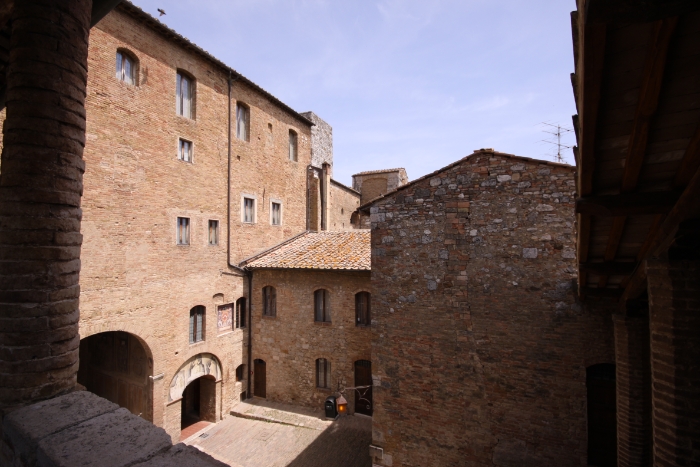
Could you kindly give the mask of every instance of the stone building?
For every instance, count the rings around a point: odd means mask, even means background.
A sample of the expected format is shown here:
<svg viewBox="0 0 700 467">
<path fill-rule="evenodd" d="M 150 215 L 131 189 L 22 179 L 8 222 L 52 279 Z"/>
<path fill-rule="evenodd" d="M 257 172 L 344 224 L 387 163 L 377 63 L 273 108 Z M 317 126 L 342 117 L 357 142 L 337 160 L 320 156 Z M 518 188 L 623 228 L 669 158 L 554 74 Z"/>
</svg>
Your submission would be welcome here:
<svg viewBox="0 0 700 467">
<path fill-rule="evenodd" d="M 375 464 L 395 467 L 408 465 L 539 466 L 586 465 L 588 427 L 595 419 L 601 434 L 614 428 L 614 407 L 606 406 L 605 394 L 615 393 L 600 366 L 614 361 L 611 317 L 599 308 L 584 306 L 576 297 L 576 228 L 573 215 L 575 195 L 574 167 L 480 149 L 476 153 L 403 186 L 362 208 L 371 212 L 373 317 L 372 359 L 374 384 L 373 449 Z M 587 386 L 603 394 L 598 400 L 587 400 Z"/>
</svg>

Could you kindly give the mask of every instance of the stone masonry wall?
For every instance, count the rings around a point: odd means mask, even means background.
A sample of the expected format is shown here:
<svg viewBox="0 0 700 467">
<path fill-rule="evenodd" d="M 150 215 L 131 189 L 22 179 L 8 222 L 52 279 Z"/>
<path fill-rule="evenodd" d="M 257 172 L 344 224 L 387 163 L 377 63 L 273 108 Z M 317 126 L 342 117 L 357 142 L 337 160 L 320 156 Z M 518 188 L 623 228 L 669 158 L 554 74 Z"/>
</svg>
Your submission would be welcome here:
<svg viewBox="0 0 700 467">
<path fill-rule="evenodd" d="M 332 127 L 326 122 L 313 112 L 308 111 L 301 114 L 315 124 L 311 129 L 311 141 L 312 145 L 311 154 L 311 163 L 314 167 L 321 168 L 324 162 L 330 164 L 332 171 L 333 163 L 333 142 Z"/>
<path fill-rule="evenodd" d="M 354 386 L 354 362 L 358 360 L 370 360 L 371 332 L 370 327 L 355 327 L 355 293 L 370 290 L 370 272 L 345 272 L 302 270 L 254 270 L 253 277 L 252 321 L 253 325 L 253 359 L 263 359 L 266 363 L 267 400 L 321 408 L 326 397 L 335 393 L 339 380 L 342 386 Z M 330 292 L 331 314 L 331 324 L 314 323 L 314 290 L 324 288 Z M 325 358 L 331 361 L 331 389 L 316 388 L 315 363 L 317 358 Z M 269 285 L 276 288 L 277 298 L 277 317 L 262 317 L 262 288 Z M 354 397 L 349 393 L 350 412 L 354 412 Z"/>
<path fill-rule="evenodd" d="M 388 466 L 553 466 L 586 464 L 586 366 L 614 361 L 611 315 L 588 310 L 574 299 L 575 281 L 574 169 L 570 167 L 490 152 L 478 152 L 377 202 L 372 208 L 373 374 L 375 381 L 373 444 L 384 449 L 384 458 L 375 458 L 376 464 Z"/>
</svg>

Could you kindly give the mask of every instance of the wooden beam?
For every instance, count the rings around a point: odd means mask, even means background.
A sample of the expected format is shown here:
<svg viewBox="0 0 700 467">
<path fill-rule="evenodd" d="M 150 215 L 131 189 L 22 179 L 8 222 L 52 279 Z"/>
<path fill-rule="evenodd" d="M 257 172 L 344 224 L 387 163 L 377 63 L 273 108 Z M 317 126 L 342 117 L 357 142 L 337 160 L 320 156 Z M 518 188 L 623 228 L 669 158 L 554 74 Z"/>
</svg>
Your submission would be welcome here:
<svg viewBox="0 0 700 467">
<path fill-rule="evenodd" d="M 636 262 L 617 262 L 607 261 L 605 262 L 586 262 L 580 264 L 580 270 L 588 273 L 600 275 L 628 275 L 635 271 L 637 264 Z"/>
<path fill-rule="evenodd" d="M 587 0 L 586 21 L 594 23 L 622 23 L 649 22 L 689 13 L 700 9 L 700 3 L 696 0 Z"/>
<path fill-rule="evenodd" d="M 638 215 L 661 214 L 669 212 L 679 199 L 680 193 L 677 191 L 668 191 L 664 192 L 656 192 L 634 193 L 616 195 L 596 196 L 585 197 L 576 199 L 576 213 L 593 215 L 604 217 Z"/>
<path fill-rule="evenodd" d="M 695 174 L 700 166 L 700 125 L 699 124 L 694 135 L 686 149 L 679 168 L 674 180 L 674 186 L 677 188 L 683 188 L 688 185 L 691 179 Z"/>
<path fill-rule="evenodd" d="M 574 62 L 574 71 L 576 71 L 578 66 L 579 52 L 579 15 L 578 11 L 572 11 L 570 15 L 571 19 L 572 39 L 573 52 Z"/>
<path fill-rule="evenodd" d="M 650 126 L 652 118 L 656 112 L 663 80 L 668 49 L 678 18 L 674 17 L 655 22 L 652 32 L 644 70 L 631 136 L 628 146 L 621 191 L 625 193 L 633 191 L 636 187 L 645 157 Z"/>
</svg>

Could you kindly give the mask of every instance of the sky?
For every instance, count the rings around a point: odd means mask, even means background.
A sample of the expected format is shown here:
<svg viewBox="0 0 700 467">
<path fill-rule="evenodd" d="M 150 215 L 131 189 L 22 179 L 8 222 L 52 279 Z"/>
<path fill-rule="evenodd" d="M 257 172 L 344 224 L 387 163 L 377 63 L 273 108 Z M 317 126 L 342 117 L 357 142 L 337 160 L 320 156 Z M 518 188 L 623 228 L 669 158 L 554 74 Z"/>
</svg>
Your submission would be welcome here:
<svg viewBox="0 0 700 467">
<path fill-rule="evenodd" d="M 167 13 L 160 20 L 299 112 L 313 111 L 333 127 L 334 145 L 333 178 L 350 186 L 352 173 L 403 166 L 411 180 L 437 170 L 481 148 L 493 148 L 499 151 L 537 159 L 555 160 L 556 147 L 541 141 L 554 138 L 544 131 L 557 131 L 542 122 L 571 128 L 571 116 L 576 113 L 569 75 L 574 70 L 569 11 L 575 9 L 575 0 L 131 0 L 154 17 L 160 7 Z M 573 164 L 572 149 L 562 148 L 565 163 Z M 573 146 L 573 133 L 565 131 L 561 143 Z"/>
</svg>

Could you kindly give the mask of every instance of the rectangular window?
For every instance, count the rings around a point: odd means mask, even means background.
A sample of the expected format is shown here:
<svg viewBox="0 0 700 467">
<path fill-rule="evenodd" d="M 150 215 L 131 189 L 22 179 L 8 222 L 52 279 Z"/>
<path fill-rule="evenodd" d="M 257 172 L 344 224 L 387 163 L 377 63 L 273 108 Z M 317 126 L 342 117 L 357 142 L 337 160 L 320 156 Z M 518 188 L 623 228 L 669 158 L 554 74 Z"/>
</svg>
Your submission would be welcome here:
<svg viewBox="0 0 700 467">
<path fill-rule="evenodd" d="M 189 342 L 194 343 L 202 341 L 204 336 L 204 318 L 206 310 L 204 306 L 196 306 L 190 310 L 189 331 Z"/>
<path fill-rule="evenodd" d="M 331 322 L 329 295 L 328 291 L 323 289 L 314 291 L 314 314 L 316 322 Z"/>
<path fill-rule="evenodd" d="M 249 141 L 250 135 L 250 111 L 248 107 L 243 104 L 239 103 L 236 109 L 236 129 L 237 138 L 245 141 Z"/>
<path fill-rule="evenodd" d="M 131 85 L 135 84 L 134 76 L 135 68 L 133 59 L 126 54 L 121 52 L 117 52 L 116 57 L 116 76 L 119 80 Z"/>
<path fill-rule="evenodd" d="M 244 197 L 243 202 L 243 222 L 248 223 L 255 223 L 255 199 L 246 197 Z"/>
<path fill-rule="evenodd" d="M 289 134 L 289 159 L 293 161 L 297 161 L 297 133 L 290 129 Z"/>
<path fill-rule="evenodd" d="M 263 295 L 263 316 L 276 317 L 276 289 L 271 286 L 267 286 L 262 289 Z"/>
<path fill-rule="evenodd" d="M 281 225 L 281 203 L 275 202 L 271 202 L 271 224 L 274 225 Z"/>
<path fill-rule="evenodd" d="M 218 245 L 219 241 L 219 220 L 209 220 L 209 245 L 213 246 Z"/>
<path fill-rule="evenodd" d="M 193 87 L 193 80 L 190 78 L 178 72 L 177 74 L 176 93 L 176 114 L 189 118 L 192 118 Z"/>
<path fill-rule="evenodd" d="M 190 218 L 178 217 L 177 220 L 177 245 L 190 245 Z"/>
<path fill-rule="evenodd" d="M 371 324 L 370 311 L 371 304 L 370 293 L 368 292 L 360 292 L 355 295 L 356 307 L 356 326 L 366 326 Z"/>
<path fill-rule="evenodd" d="M 183 139 L 179 139 L 178 155 L 178 159 L 187 162 L 192 162 L 193 145 L 192 142 Z"/>
<path fill-rule="evenodd" d="M 317 387 L 322 388 L 331 388 L 331 363 L 326 359 L 322 358 L 316 360 Z"/>
</svg>

